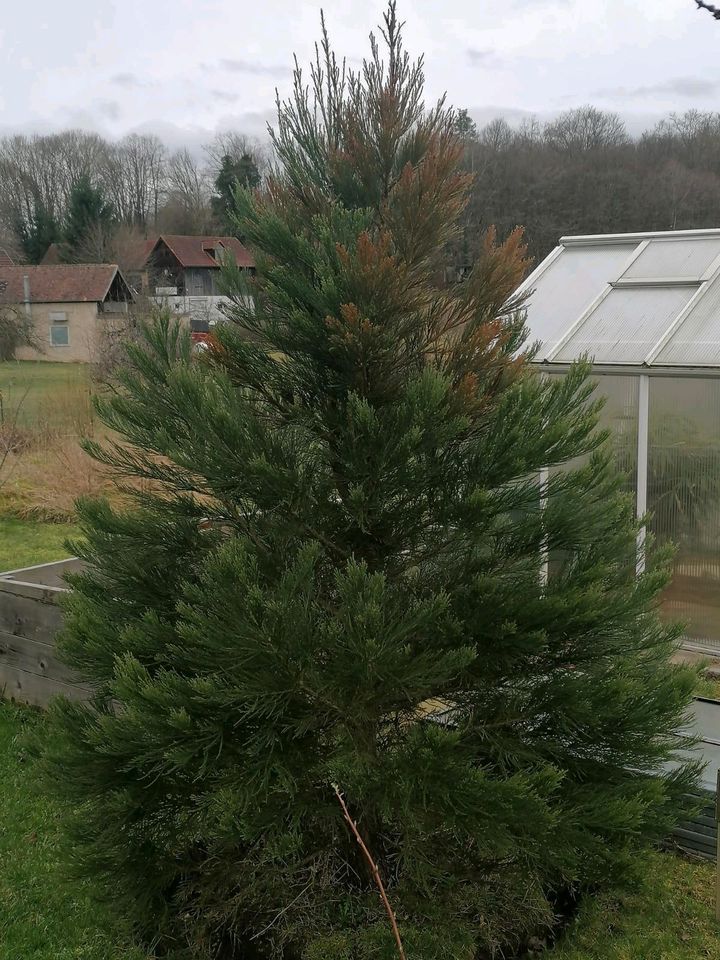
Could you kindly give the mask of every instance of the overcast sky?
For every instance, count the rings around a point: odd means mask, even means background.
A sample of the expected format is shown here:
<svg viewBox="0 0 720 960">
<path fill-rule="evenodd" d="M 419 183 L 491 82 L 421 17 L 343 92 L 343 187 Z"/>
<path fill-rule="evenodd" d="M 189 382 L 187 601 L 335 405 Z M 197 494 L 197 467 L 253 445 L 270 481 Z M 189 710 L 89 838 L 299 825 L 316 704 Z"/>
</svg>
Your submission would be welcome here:
<svg viewBox="0 0 720 960">
<path fill-rule="evenodd" d="M 293 53 L 306 63 L 318 34 L 320 2 L 301 0 L 263 0 L 250 4 L 233 0 L 27 0 L 3 4 L 0 13 L 0 132 L 59 129 L 73 126 L 93 129 L 113 138 L 133 130 L 154 130 L 171 143 L 201 144 L 214 130 L 232 128 L 261 136 L 273 114 L 274 88 L 287 92 Z M 720 24 L 689 0 L 399 0 L 399 11 L 406 24 L 406 45 L 412 54 L 425 53 L 428 98 L 447 92 L 451 104 L 467 107 L 481 123 L 501 113 L 511 119 L 528 112 L 544 117 L 588 102 L 622 113 L 634 133 L 671 111 L 718 109 L 720 102 Z M 368 32 L 378 21 L 385 4 L 379 0 L 329 0 L 324 4 L 335 48 L 354 64 L 366 53 Z"/>
</svg>

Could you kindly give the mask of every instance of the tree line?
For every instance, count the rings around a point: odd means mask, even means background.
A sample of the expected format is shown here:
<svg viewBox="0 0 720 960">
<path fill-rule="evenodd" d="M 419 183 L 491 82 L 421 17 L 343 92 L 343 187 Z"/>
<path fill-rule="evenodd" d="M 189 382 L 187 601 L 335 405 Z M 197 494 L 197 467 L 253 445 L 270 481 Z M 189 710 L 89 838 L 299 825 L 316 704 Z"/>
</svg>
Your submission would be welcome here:
<svg viewBox="0 0 720 960">
<path fill-rule="evenodd" d="M 482 230 L 493 223 L 503 238 L 517 225 L 524 226 L 530 253 L 536 261 L 546 256 L 562 235 L 684 229 L 720 226 L 720 112 L 705 113 L 694 110 L 668 116 L 638 138 L 631 138 L 621 117 L 589 106 L 567 111 L 551 122 L 543 123 L 532 117 L 513 129 L 504 119 L 496 119 L 479 130 L 464 109 L 456 114 L 456 126 L 465 143 L 464 167 L 475 177 L 464 221 L 464 242 L 455 254 L 460 268 L 472 263 Z"/>
<path fill-rule="evenodd" d="M 219 133 L 198 157 L 185 148 L 171 153 L 155 134 L 131 134 L 113 143 L 96 134 L 75 129 L 48 135 L 16 135 L 0 138 L 0 243 L 17 256 L 34 263 L 41 259 L 50 243 L 59 243 L 62 258 L 71 261 L 122 260 L 122 253 L 138 237 L 156 231 L 181 234 L 228 233 L 233 230 L 229 212 L 235 182 L 256 187 L 268 160 L 259 142 L 236 132 Z"/>
<path fill-rule="evenodd" d="M 720 225 L 720 113 L 689 112 L 671 115 L 638 137 L 632 138 L 619 115 L 589 106 L 567 111 L 546 124 L 529 117 L 516 128 L 500 117 L 479 129 L 464 109 L 456 113 L 456 127 L 464 142 L 464 167 L 474 178 L 463 222 L 463 240 L 452 251 L 453 264 L 463 271 L 474 262 L 480 237 L 492 223 L 503 238 L 518 225 L 524 226 L 530 254 L 536 261 L 550 252 L 561 235 L 707 227 Z M 134 134 L 112 143 L 93 133 L 71 130 L 56 134 L 0 137 L 0 244 L 33 263 L 40 259 L 51 242 L 59 242 L 65 259 L 83 261 L 113 260 L 122 263 L 125 251 L 132 248 L 138 235 L 159 232 L 190 234 L 234 232 L 230 211 L 234 183 L 256 186 L 269 166 L 268 152 L 259 142 L 237 132 L 220 132 L 198 157 L 186 148 L 170 152 L 157 136 Z"/>
</svg>

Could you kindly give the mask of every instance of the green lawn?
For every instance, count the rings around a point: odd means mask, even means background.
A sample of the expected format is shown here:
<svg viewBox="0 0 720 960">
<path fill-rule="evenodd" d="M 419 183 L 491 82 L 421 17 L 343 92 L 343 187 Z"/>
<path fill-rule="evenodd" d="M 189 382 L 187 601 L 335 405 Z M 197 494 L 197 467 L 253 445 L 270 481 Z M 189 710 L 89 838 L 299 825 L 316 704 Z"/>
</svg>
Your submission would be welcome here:
<svg viewBox="0 0 720 960">
<path fill-rule="evenodd" d="M 68 538 L 76 536 L 78 531 L 76 526 L 69 524 L 61 524 L 25 521 L 0 516 L 0 572 L 41 563 L 49 562 L 67 557 L 69 553 L 63 542 Z"/>
<path fill-rule="evenodd" d="M 718 960 L 720 956 L 720 925 L 714 918 L 715 864 L 691 862 L 669 853 L 652 853 L 643 860 L 640 880 L 633 891 L 616 897 L 604 895 L 584 905 L 571 929 L 562 942 L 545 956 L 550 960 L 702 960 Z"/>
<path fill-rule="evenodd" d="M 90 400 L 93 387 L 90 377 L 90 367 L 86 364 L 37 361 L 0 361 L 0 397 L 2 401 L 0 420 L 14 421 L 17 413 L 17 424 L 24 427 L 39 425 L 71 429 L 79 420 L 82 426 L 92 415 Z"/>
<path fill-rule="evenodd" d="M 42 722 L 41 714 L 26 708 L 22 709 L 3 704 L 0 711 L 0 960 L 144 960 L 145 954 L 130 945 L 126 931 L 91 899 L 89 884 L 66 880 L 60 841 L 61 827 L 58 809 L 33 790 L 32 768 L 24 759 L 20 739 L 23 729 Z"/>
</svg>

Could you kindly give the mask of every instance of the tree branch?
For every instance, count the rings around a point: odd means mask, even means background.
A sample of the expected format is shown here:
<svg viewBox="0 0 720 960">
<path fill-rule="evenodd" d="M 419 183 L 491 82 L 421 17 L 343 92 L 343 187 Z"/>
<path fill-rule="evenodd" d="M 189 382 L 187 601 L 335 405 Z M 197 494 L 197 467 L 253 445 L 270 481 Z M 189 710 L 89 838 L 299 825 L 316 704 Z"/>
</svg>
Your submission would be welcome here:
<svg viewBox="0 0 720 960">
<path fill-rule="evenodd" d="M 333 784 L 333 788 L 343 811 L 343 815 L 351 830 L 367 862 L 379 891 L 381 898 L 390 921 L 400 960 L 406 960 L 406 955 L 403 947 L 394 912 L 389 901 L 376 864 L 370 852 L 360 834 L 356 823 L 351 817 L 342 794 L 337 785 Z"/>
<path fill-rule="evenodd" d="M 695 0 L 698 9 L 703 9 L 708 11 L 716 20 L 720 20 L 720 9 L 712 4 L 708 3 L 703 0 Z"/>
</svg>

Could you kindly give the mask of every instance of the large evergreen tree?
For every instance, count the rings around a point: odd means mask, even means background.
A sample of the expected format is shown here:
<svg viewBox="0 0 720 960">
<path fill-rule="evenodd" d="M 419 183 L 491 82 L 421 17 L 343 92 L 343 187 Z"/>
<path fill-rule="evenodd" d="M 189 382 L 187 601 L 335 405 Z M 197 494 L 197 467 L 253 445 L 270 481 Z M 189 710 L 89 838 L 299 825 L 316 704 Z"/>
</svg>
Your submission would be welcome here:
<svg viewBox="0 0 720 960">
<path fill-rule="evenodd" d="M 263 194 L 237 193 L 238 223 L 258 259 L 252 311 L 242 296 L 210 355 L 193 362 L 188 337 L 166 321 L 146 330 L 144 346 L 131 348 L 121 388 L 102 400 L 101 413 L 119 441 L 90 451 L 128 479 L 124 509 L 89 500 L 80 505 L 86 571 L 75 577 L 62 644 L 65 657 L 98 691 L 93 703 L 56 702 L 44 765 L 75 819 L 80 864 L 149 937 L 195 956 L 330 960 L 393 957 L 395 943 L 369 870 L 338 805 L 337 786 L 381 872 L 409 958 L 474 960 L 500 948 L 510 951 L 552 922 L 558 898 L 609 880 L 638 845 L 663 835 L 695 773 L 688 765 L 666 774 L 694 678 L 668 662 L 677 632 L 659 624 L 654 607 L 665 573 L 650 557 L 645 574 L 633 576 L 637 524 L 601 442 L 585 368 L 543 381 L 529 367 L 515 287 L 526 266 L 518 233 L 499 246 L 487 237 L 473 274 L 453 288 L 443 285 L 443 253 L 455 235 L 468 188 L 450 110 L 422 107 L 423 69 L 404 54 L 393 2 L 384 23 L 385 61 L 376 42 L 360 74 L 345 78 L 325 41 L 308 90 L 298 72 L 292 99 L 281 105 L 274 142 L 278 165 Z M 246 292 L 228 266 L 227 282 Z"/>
<path fill-rule="evenodd" d="M 38 200 L 31 218 L 27 221 L 21 219 L 17 225 L 17 231 L 23 251 L 28 261 L 33 264 L 39 264 L 51 245 L 60 241 L 62 237 L 62 231 L 60 226 L 53 215 L 46 209 L 42 203 Z"/>
<path fill-rule="evenodd" d="M 216 194 L 212 196 L 211 203 L 212 211 L 217 221 L 219 228 L 232 234 L 237 226 L 234 214 L 234 195 L 237 188 L 253 189 L 259 186 L 261 179 L 257 164 L 251 153 L 245 152 L 239 158 L 234 158 L 227 154 L 222 157 L 220 169 L 215 180 Z"/>
<path fill-rule="evenodd" d="M 101 187 L 95 186 L 87 175 L 82 175 L 74 185 L 70 195 L 64 229 L 64 244 L 63 251 L 65 260 L 102 260 L 106 258 L 101 255 L 116 224 L 115 210 L 105 195 Z"/>
</svg>

